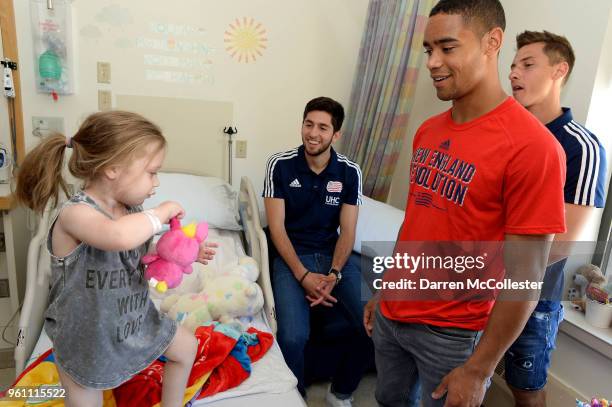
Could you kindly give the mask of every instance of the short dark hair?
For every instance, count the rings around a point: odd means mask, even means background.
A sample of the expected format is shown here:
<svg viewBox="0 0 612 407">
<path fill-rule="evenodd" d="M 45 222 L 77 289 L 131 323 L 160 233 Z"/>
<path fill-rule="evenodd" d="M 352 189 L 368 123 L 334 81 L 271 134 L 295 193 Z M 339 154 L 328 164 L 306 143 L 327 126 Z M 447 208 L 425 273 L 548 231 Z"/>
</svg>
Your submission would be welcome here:
<svg viewBox="0 0 612 407">
<path fill-rule="evenodd" d="M 323 111 L 329 113 L 331 116 L 331 120 L 334 133 L 340 130 L 342 126 L 344 119 L 345 114 L 343 106 L 338 102 L 328 97 L 317 97 L 317 98 L 310 100 L 306 105 L 303 115 L 303 121 L 309 112 L 314 111 Z"/>
<path fill-rule="evenodd" d="M 475 22 L 479 23 L 482 30 L 481 35 L 491 30 L 496 27 L 500 27 L 504 31 L 506 24 L 504 9 L 499 0 L 440 0 L 433 8 L 430 13 L 429 17 L 439 14 L 457 14 L 461 15 L 466 26 Z"/>
<path fill-rule="evenodd" d="M 538 32 L 536 31 L 525 31 L 522 33 L 518 34 L 516 38 L 517 44 L 517 50 L 529 44 L 542 42 L 544 45 L 543 51 L 547 56 L 551 65 L 566 61 L 569 67 L 568 73 L 564 79 L 564 83 L 566 83 L 573 69 L 575 61 L 575 55 L 572 46 L 566 37 L 545 31 Z"/>
</svg>

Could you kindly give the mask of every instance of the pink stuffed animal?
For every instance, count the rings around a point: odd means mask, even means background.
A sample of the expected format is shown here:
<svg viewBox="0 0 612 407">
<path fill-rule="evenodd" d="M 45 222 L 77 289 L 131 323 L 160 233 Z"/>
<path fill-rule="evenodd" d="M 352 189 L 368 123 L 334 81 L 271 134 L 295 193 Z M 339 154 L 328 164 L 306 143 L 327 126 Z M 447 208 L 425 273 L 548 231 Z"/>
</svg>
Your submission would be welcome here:
<svg viewBox="0 0 612 407">
<path fill-rule="evenodd" d="M 149 281 L 149 285 L 161 293 L 165 292 L 169 288 L 173 288 L 178 286 L 181 282 L 183 277 L 183 273 L 188 274 L 192 273 L 192 264 L 197 258 L 199 251 L 200 243 L 204 241 L 208 234 L 208 226 L 206 222 L 201 222 L 196 225 L 192 223 L 181 228 L 180 221 L 176 218 L 170 219 L 170 230 L 163 235 L 159 240 L 156 247 L 157 253 L 153 253 L 145 255 L 142 260 L 143 264 L 148 265 L 145 272 L 145 276 Z"/>
</svg>

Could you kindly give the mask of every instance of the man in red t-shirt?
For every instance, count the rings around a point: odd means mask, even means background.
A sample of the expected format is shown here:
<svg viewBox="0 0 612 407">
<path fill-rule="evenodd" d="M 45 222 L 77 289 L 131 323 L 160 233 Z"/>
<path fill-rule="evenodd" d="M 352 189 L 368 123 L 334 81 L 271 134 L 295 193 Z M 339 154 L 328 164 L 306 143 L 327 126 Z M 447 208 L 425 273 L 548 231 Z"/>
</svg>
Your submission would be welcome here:
<svg viewBox="0 0 612 407">
<path fill-rule="evenodd" d="M 453 250 L 442 242 L 455 242 L 454 246 L 462 246 L 462 242 L 478 242 L 471 247 L 485 246 L 491 242 L 504 242 L 504 252 L 487 261 L 481 275 L 496 276 L 495 265 L 510 278 L 519 274 L 541 282 L 547 262 L 549 244 L 555 234 L 565 231 L 563 188 L 565 177 L 565 156 L 561 147 L 543 125 L 516 101 L 505 94 L 499 81 L 497 61 L 505 26 L 504 10 L 498 0 L 441 0 L 431 11 L 425 32 L 424 45 L 428 57 L 427 64 L 439 99 L 453 101 L 451 109 L 424 122 L 414 137 L 409 193 L 403 225 L 399 233 L 395 252 L 400 253 L 435 242 L 447 252 Z M 536 301 L 518 300 L 506 286 L 497 291 L 497 303 L 492 298 L 470 297 L 475 290 L 462 290 L 457 298 L 441 297 L 410 299 L 411 293 L 404 291 L 401 297 L 378 293 L 367 305 L 364 316 L 367 332 L 373 332 L 378 376 L 376 399 L 383 406 L 417 405 L 419 383 L 422 389 L 421 400 L 425 406 L 480 406 L 490 377 L 505 351 L 519 334 L 536 304 Z M 386 282 L 400 281 L 394 269 L 383 277 Z M 504 301 L 499 298 L 512 298 L 516 301 Z M 536 289 L 531 298 L 538 300 Z"/>
</svg>

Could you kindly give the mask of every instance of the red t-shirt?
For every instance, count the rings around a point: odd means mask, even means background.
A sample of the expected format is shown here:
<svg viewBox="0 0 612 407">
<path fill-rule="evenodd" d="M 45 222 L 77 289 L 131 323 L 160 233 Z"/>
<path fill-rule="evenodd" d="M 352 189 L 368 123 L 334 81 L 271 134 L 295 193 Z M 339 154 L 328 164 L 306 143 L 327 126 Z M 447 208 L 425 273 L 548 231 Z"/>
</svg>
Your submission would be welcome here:
<svg viewBox="0 0 612 407">
<path fill-rule="evenodd" d="M 504 102 L 490 112 L 468 123 L 460 124 L 453 122 L 450 110 L 429 119 L 420 126 L 414 138 L 409 191 L 403 226 L 400 233 L 399 241 L 503 241 L 505 234 L 529 235 L 561 233 L 565 231 L 563 186 L 565 181 L 565 155 L 562 148 L 551 133 L 531 114 L 512 98 L 508 97 Z M 391 301 L 382 299 L 381 311 L 387 318 L 408 323 L 421 323 L 440 326 L 452 326 L 476 330 L 483 330 L 494 301 Z"/>
</svg>

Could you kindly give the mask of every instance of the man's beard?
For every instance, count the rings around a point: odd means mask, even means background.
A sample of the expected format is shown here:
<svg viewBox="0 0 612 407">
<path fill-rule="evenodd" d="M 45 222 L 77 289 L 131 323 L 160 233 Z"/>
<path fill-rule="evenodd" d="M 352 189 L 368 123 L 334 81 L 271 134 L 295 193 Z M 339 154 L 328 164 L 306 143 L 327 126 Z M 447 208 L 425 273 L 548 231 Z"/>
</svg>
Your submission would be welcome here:
<svg viewBox="0 0 612 407">
<path fill-rule="evenodd" d="M 308 141 L 304 142 L 304 147 L 305 154 L 310 155 L 308 156 L 314 157 L 318 156 L 325 152 L 331 144 L 332 142 L 332 140 L 330 140 L 328 144 L 324 146 L 321 146 L 321 148 L 315 152 L 313 153 L 311 153 L 308 151 L 307 142 Z"/>
</svg>

